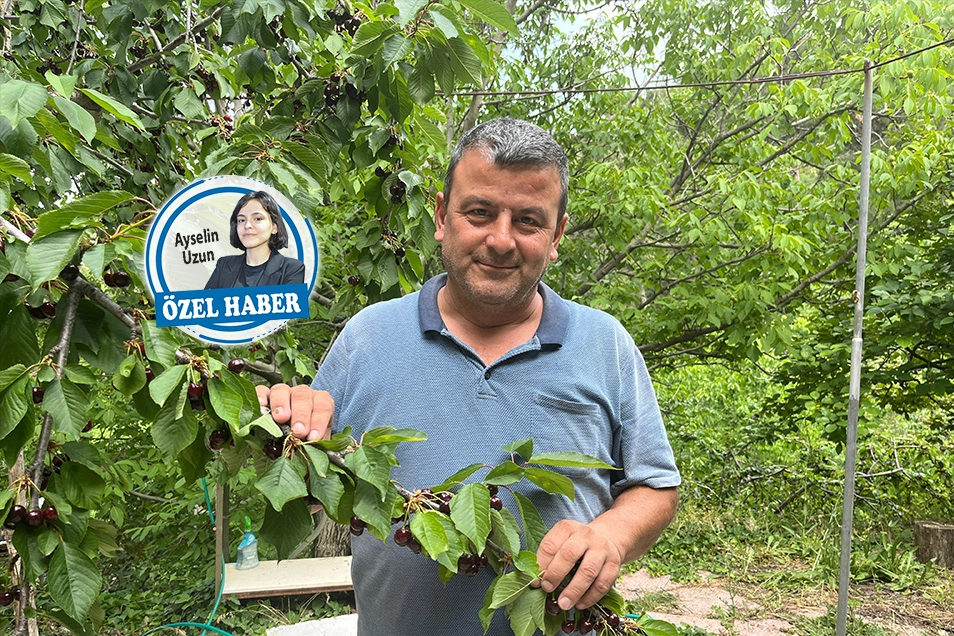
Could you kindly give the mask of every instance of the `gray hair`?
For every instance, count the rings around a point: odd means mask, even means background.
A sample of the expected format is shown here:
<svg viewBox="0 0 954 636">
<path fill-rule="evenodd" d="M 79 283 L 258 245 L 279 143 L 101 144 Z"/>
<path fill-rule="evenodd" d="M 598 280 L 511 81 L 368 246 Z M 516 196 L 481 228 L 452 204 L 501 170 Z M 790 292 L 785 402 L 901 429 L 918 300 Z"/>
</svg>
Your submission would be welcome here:
<svg viewBox="0 0 954 636">
<path fill-rule="evenodd" d="M 462 135 L 452 153 L 444 181 L 444 197 L 447 202 L 450 198 L 455 168 L 467 150 L 480 149 L 486 158 L 498 166 L 534 165 L 542 168 L 553 167 L 558 171 L 561 183 L 561 193 L 557 221 L 562 219 L 567 210 L 568 200 L 569 168 L 567 156 L 561 145 L 545 130 L 527 121 L 510 118 L 501 118 L 480 124 Z"/>
</svg>

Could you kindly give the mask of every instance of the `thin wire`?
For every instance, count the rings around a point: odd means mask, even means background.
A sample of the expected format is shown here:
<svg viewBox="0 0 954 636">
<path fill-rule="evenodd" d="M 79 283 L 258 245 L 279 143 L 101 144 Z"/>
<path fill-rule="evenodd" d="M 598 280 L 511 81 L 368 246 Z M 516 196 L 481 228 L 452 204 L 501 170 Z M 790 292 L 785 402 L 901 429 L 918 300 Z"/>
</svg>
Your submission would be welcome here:
<svg viewBox="0 0 954 636">
<path fill-rule="evenodd" d="M 757 78 L 674 84 L 660 84 L 652 83 L 642 86 L 587 88 L 569 88 L 529 90 L 483 91 L 464 91 L 447 94 L 451 96 L 480 96 L 484 97 L 505 96 L 543 96 L 557 94 L 575 94 L 629 92 L 637 93 L 645 91 L 682 89 L 689 88 L 705 88 L 725 86 L 764 84 L 784 82 L 812 78 L 852 74 L 865 72 L 865 67 L 849 69 L 839 69 L 758 77 Z M 872 64 L 870 68 L 875 69 L 925 52 L 937 48 L 954 44 L 954 37 L 941 42 L 880 62 Z"/>
</svg>

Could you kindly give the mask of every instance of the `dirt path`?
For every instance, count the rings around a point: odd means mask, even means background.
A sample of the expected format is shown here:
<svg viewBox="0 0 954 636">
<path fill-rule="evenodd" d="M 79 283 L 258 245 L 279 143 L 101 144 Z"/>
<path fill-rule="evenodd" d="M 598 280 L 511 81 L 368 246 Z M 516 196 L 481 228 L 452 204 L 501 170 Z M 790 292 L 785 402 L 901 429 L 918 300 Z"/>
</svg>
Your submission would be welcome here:
<svg viewBox="0 0 954 636">
<path fill-rule="evenodd" d="M 696 627 L 717 635 L 748 636 L 789 636 L 806 632 L 805 621 L 825 616 L 829 608 L 837 606 L 837 592 L 812 590 L 804 594 L 769 592 L 758 586 L 745 586 L 703 576 L 704 583 L 687 585 L 673 582 L 668 576 L 653 577 L 643 570 L 624 576 L 618 586 L 626 599 L 638 601 L 652 617 L 679 625 Z M 945 608 L 919 596 L 898 594 L 873 586 L 852 587 L 851 598 L 857 618 L 902 636 L 954 636 L 954 608 Z"/>
</svg>

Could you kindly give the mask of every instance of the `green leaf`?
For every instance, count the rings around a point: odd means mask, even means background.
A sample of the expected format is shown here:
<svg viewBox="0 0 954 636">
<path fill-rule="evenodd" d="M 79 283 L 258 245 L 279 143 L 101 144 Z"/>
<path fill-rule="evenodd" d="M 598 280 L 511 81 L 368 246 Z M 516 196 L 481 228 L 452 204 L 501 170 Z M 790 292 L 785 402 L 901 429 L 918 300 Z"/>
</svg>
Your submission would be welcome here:
<svg viewBox="0 0 954 636">
<path fill-rule="evenodd" d="M 153 379 L 149 384 L 149 393 L 152 398 L 158 405 L 163 406 L 170 395 L 179 388 L 181 390 L 184 385 L 185 377 L 188 367 L 184 365 L 176 365 L 166 369 Z"/>
<path fill-rule="evenodd" d="M 68 98 L 71 96 L 78 77 L 71 75 L 56 75 L 51 71 L 47 71 L 44 76 L 50 84 L 53 89 L 63 97 Z"/>
<path fill-rule="evenodd" d="M 257 427 L 263 429 L 274 437 L 282 437 L 284 433 L 271 416 L 270 413 L 265 413 L 245 426 L 238 429 L 235 433 L 241 437 L 248 435 L 252 427 Z"/>
<path fill-rule="evenodd" d="M 490 514 L 494 540 L 495 543 L 500 546 L 510 554 L 517 554 L 520 550 L 520 531 L 515 518 L 511 512 L 505 508 L 499 511 L 491 509 Z"/>
<path fill-rule="evenodd" d="M 9 386 L 14 382 L 20 379 L 24 374 L 27 368 L 22 364 L 17 364 L 9 368 L 0 371 L 0 392 L 4 391 Z"/>
<path fill-rule="evenodd" d="M 64 378 L 54 380 L 47 386 L 43 402 L 43 408 L 49 412 L 53 419 L 55 431 L 66 434 L 70 438 L 78 438 L 86 424 L 87 417 L 88 401 L 86 392 L 81 389 L 64 377 Z"/>
<path fill-rule="evenodd" d="M 442 484 L 431 489 L 436 492 L 450 489 L 458 485 L 478 470 L 484 467 L 484 464 L 476 463 L 463 468 L 447 478 Z"/>
<path fill-rule="evenodd" d="M 66 98 L 55 95 L 51 97 L 54 105 L 65 118 L 72 128 L 78 132 L 87 142 L 91 142 L 95 138 L 96 132 L 96 122 L 92 115 L 86 110 L 74 102 Z"/>
<path fill-rule="evenodd" d="M 16 128 L 21 120 L 35 115 L 47 101 L 48 91 L 40 84 L 15 79 L 0 85 L 3 89 L 0 93 L 0 115 L 8 120 L 11 128 Z"/>
<path fill-rule="evenodd" d="M 518 506 L 525 535 L 527 549 L 535 551 L 539 548 L 539 545 L 548 530 L 539 513 L 530 499 L 518 492 L 514 492 L 513 495 Z"/>
<path fill-rule="evenodd" d="M 517 571 L 513 571 L 498 578 L 494 591 L 490 608 L 495 609 L 511 603 L 528 589 L 534 577 L 524 572 Z"/>
<path fill-rule="evenodd" d="M 106 485 L 105 480 L 96 472 L 77 462 L 66 462 L 62 465 L 58 478 L 58 483 L 62 484 L 62 491 L 65 497 L 75 506 L 89 510 L 97 509 L 100 505 Z"/>
<path fill-rule="evenodd" d="M 383 426 L 373 428 L 365 432 L 362 437 L 362 445 L 378 445 L 395 444 L 401 442 L 424 441 L 427 439 L 427 434 L 420 430 L 408 428 L 401 429 L 397 429 L 391 426 Z"/>
<path fill-rule="evenodd" d="M 324 159 L 304 145 L 289 141 L 282 142 L 282 147 L 286 150 L 314 176 L 320 184 L 326 184 L 328 168 Z"/>
<path fill-rule="evenodd" d="M 493 601 L 493 595 L 497 584 L 501 577 L 496 577 L 491 584 L 485 594 L 482 609 L 477 613 L 485 634 L 489 628 L 495 609 L 490 607 Z"/>
<path fill-rule="evenodd" d="M 20 158 L 10 154 L 4 153 L 0 153 L 0 171 L 19 179 L 30 185 L 32 184 L 32 178 L 29 164 Z"/>
<path fill-rule="evenodd" d="M 267 506 L 266 505 L 262 525 L 257 534 L 257 539 L 270 543 L 276 547 L 279 559 L 283 559 L 289 556 L 302 540 L 306 538 L 313 528 L 312 518 L 309 510 L 303 499 L 297 499 L 287 503 L 280 513 Z"/>
<path fill-rule="evenodd" d="M 581 453 L 573 452 L 551 452 L 549 453 L 544 453 L 530 457 L 527 461 L 529 463 L 548 466 L 561 467 L 574 467 L 616 470 L 618 469 L 595 457 Z"/>
<path fill-rule="evenodd" d="M 115 116 L 119 119 L 142 130 L 146 129 L 137 115 L 127 107 L 112 98 L 93 89 L 85 88 L 79 88 L 78 90 L 100 106 L 105 110 Z"/>
<path fill-rule="evenodd" d="M 25 392 L 29 379 L 28 377 L 22 377 L 0 394 L 0 440 L 6 438 L 18 425 L 29 410 L 29 404 Z"/>
<path fill-rule="evenodd" d="M 345 456 L 346 465 L 353 471 L 356 476 L 374 486 L 383 500 L 390 481 L 390 464 L 386 456 L 373 448 L 361 445 L 354 452 Z"/>
<path fill-rule="evenodd" d="M 460 4 L 466 7 L 473 13 L 488 23 L 512 34 L 518 34 L 518 27 L 512 15 L 507 10 L 503 4 L 494 0 L 458 0 Z"/>
<path fill-rule="evenodd" d="M 318 477 L 326 477 L 330 461 L 326 452 L 316 448 L 312 445 L 306 443 L 301 447 L 306 455 L 310 468 L 310 473 L 316 473 Z"/>
<path fill-rule="evenodd" d="M 143 329 L 143 340 L 146 347 L 146 354 L 149 359 L 160 363 L 165 367 L 171 367 L 176 365 L 175 353 L 179 345 L 174 336 L 175 330 L 157 327 L 154 320 L 140 322 Z"/>
<path fill-rule="evenodd" d="M 491 470 L 484 479 L 486 483 L 498 485 L 507 485 L 518 482 L 523 478 L 525 469 L 510 461 L 506 461 Z"/>
<path fill-rule="evenodd" d="M 448 537 L 441 519 L 442 513 L 431 510 L 424 510 L 413 515 L 410 524 L 412 533 L 419 542 L 426 553 L 433 558 L 437 555 L 446 551 L 449 547 Z"/>
<path fill-rule="evenodd" d="M 67 229 L 80 229 L 99 226 L 106 212 L 135 198 L 133 194 L 125 191 L 103 191 L 81 197 L 39 216 L 37 230 L 33 237 L 34 242 Z"/>
<path fill-rule="evenodd" d="M 417 14 L 424 6 L 428 4 L 428 0 L 396 0 L 395 5 L 398 10 L 398 24 L 402 27 L 415 18 Z"/>
<path fill-rule="evenodd" d="M 102 583 L 102 578 L 98 568 L 92 560 L 78 548 L 68 543 L 61 543 L 50 560 L 48 574 L 48 588 L 51 596 L 58 606 L 71 617 L 82 622 L 99 593 Z"/>
<path fill-rule="evenodd" d="M 546 592 L 541 588 L 529 587 L 514 600 L 510 613 L 510 624 L 515 636 L 531 636 L 538 628 L 545 628 L 545 615 Z"/>
<path fill-rule="evenodd" d="M 504 452 L 515 454 L 527 459 L 532 456 L 533 450 L 533 440 L 531 439 L 516 441 L 510 444 L 501 447 Z"/>
<path fill-rule="evenodd" d="M 351 54 L 356 55 L 370 57 L 382 47 L 384 43 L 390 36 L 399 31 L 398 26 L 393 23 L 382 21 L 376 21 L 372 22 L 363 22 L 354 36 L 352 43 Z"/>
<path fill-rule="evenodd" d="M 527 479 L 549 493 L 554 494 L 562 494 L 572 501 L 575 495 L 573 483 L 568 477 L 545 469 L 533 468 L 528 468 L 524 471 Z"/>
<path fill-rule="evenodd" d="M 527 550 L 517 552 L 514 561 L 514 567 L 518 570 L 526 573 L 535 578 L 539 578 L 541 574 L 541 570 L 539 566 L 535 552 Z"/>
<path fill-rule="evenodd" d="M 478 554 L 483 552 L 487 537 L 491 529 L 490 516 L 490 495 L 488 489 L 482 484 L 466 484 L 450 502 L 451 518 L 458 530 L 466 536 L 474 545 Z"/>
<path fill-rule="evenodd" d="M 243 398 L 229 387 L 225 383 L 221 378 L 211 377 L 207 383 L 207 387 L 211 405 L 216 414 L 226 422 L 239 422 L 243 403 Z"/>
<path fill-rule="evenodd" d="M 392 515 L 396 501 L 400 497 L 395 488 L 390 487 L 383 500 L 379 497 L 375 486 L 359 479 L 355 485 L 353 508 L 355 514 L 368 523 L 368 527 L 372 534 L 383 542 L 390 532 Z"/>
<path fill-rule="evenodd" d="M 341 479 L 337 473 L 331 472 L 324 477 L 320 477 L 313 472 L 309 474 L 309 490 L 311 494 L 321 502 L 329 517 L 337 521 L 343 519 L 344 515 L 339 512 L 339 504 L 344 496 L 346 487 L 342 484 Z"/>
<path fill-rule="evenodd" d="M 113 386 L 121 393 L 128 397 L 131 396 L 146 386 L 146 380 L 145 369 L 138 354 L 131 354 L 124 359 L 117 369 L 112 378 Z"/>
<path fill-rule="evenodd" d="M 285 503 L 291 500 L 305 497 L 308 493 L 302 474 L 296 466 L 294 461 L 282 456 L 272 462 L 268 469 L 254 485 L 267 498 L 276 511 L 281 511 Z"/>
<path fill-rule="evenodd" d="M 482 66 L 480 60 L 473 51 L 468 43 L 459 37 L 447 39 L 447 47 L 446 51 L 449 56 L 451 67 L 458 78 L 461 82 L 477 85 L 481 84 Z"/>
<path fill-rule="evenodd" d="M 186 395 L 186 388 L 184 384 L 177 399 L 166 402 L 160 409 L 150 430 L 153 439 L 160 451 L 169 459 L 173 458 L 190 445 L 195 438 L 198 430 L 198 425 L 192 410 L 183 408 Z"/>
<path fill-rule="evenodd" d="M 678 636 L 680 633 L 679 629 L 671 623 L 660 620 L 651 620 L 639 626 L 645 636 Z"/>
<path fill-rule="evenodd" d="M 613 587 L 597 602 L 604 608 L 618 615 L 624 615 L 626 602 L 624 598 L 617 588 Z"/>
<path fill-rule="evenodd" d="M 179 91 L 173 101 L 175 108 L 187 119 L 198 119 L 205 113 L 205 107 L 195 92 L 193 88 L 187 85 Z"/>
<path fill-rule="evenodd" d="M 65 265 L 70 261 L 78 249 L 83 232 L 72 229 L 37 239 L 32 240 L 27 248 L 27 259 L 33 285 L 36 288 L 43 283 L 56 278 Z"/>
</svg>

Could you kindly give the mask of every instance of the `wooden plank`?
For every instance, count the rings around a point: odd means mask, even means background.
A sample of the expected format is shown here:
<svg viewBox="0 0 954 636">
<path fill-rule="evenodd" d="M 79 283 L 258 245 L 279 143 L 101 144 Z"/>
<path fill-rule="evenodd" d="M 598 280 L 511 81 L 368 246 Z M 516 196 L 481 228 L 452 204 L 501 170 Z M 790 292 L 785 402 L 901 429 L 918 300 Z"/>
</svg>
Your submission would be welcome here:
<svg viewBox="0 0 954 636">
<path fill-rule="evenodd" d="M 304 594 L 323 592 L 344 591 L 353 589 L 351 578 L 351 556 L 335 557 L 292 559 L 277 561 L 261 561 L 258 566 L 249 570 L 236 570 L 234 563 L 226 564 L 223 595 L 232 595 L 242 598 Z"/>
</svg>

